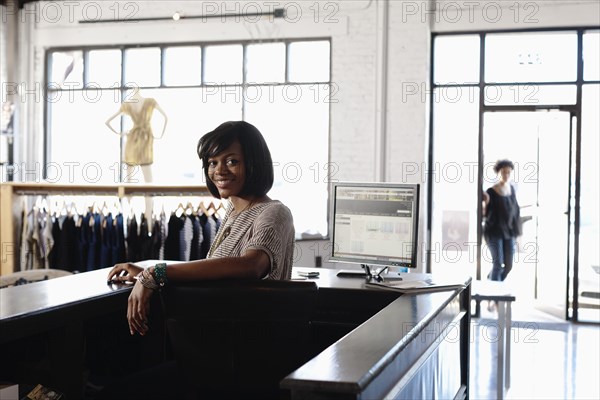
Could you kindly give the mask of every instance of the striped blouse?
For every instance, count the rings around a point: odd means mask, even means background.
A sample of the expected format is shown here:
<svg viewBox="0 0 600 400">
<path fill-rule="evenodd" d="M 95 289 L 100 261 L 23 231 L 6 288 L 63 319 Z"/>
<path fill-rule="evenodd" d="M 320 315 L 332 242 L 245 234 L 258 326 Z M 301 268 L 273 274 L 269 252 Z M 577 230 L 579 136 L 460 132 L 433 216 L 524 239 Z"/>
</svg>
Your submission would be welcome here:
<svg viewBox="0 0 600 400">
<path fill-rule="evenodd" d="M 264 251 L 269 257 L 271 265 L 269 274 L 265 279 L 282 280 L 291 279 L 295 234 L 292 215 L 289 209 L 279 201 L 275 200 L 258 204 L 242 212 L 235 217 L 230 217 L 233 207 L 231 203 L 227 206 L 227 210 L 215 239 L 212 243 L 208 258 L 237 257 L 242 256 L 248 249 L 256 249 Z"/>
</svg>

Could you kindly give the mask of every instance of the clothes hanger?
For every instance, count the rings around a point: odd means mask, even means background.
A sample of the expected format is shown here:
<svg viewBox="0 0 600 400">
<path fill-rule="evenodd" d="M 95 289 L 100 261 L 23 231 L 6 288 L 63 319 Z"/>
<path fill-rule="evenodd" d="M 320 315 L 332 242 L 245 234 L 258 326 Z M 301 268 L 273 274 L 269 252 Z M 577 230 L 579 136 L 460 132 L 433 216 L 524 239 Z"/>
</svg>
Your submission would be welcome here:
<svg viewBox="0 0 600 400">
<path fill-rule="evenodd" d="M 53 200 L 52 206 L 50 210 L 51 217 L 53 218 L 57 218 L 59 215 L 59 208 L 58 199 L 55 197 Z"/>
<path fill-rule="evenodd" d="M 113 203 L 113 208 L 115 212 L 115 214 L 123 214 L 123 208 L 121 203 L 118 198 L 116 198 Z"/>
<path fill-rule="evenodd" d="M 181 202 L 180 202 L 175 210 L 174 209 L 174 214 L 178 217 L 185 213 L 185 208 Z"/>
<path fill-rule="evenodd" d="M 209 211 L 204 204 L 205 203 L 201 200 L 199 204 L 199 211 L 201 211 L 202 215 L 209 216 Z"/>
<path fill-rule="evenodd" d="M 221 219 L 223 218 L 226 212 L 226 209 L 222 202 L 219 202 L 219 204 L 215 212 L 216 215 Z"/>
<path fill-rule="evenodd" d="M 66 201 L 63 196 L 62 201 L 62 205 L 60 213 L 60 216 L 64 216 L 68 215 L 67 205 Z"/>
<path fill-rule="evenodd" d="M 194 212 L 194 207 L 191 202 L 188 202 L 186 205 L 185 210 L 185 214 L 188 215 L 192 215 Z"/>
<path fill-rule="evenodd" d="M 73 217 L 74 215 L 73 211 L 75 208 L 74 202 L 72 200 L 71 202 L 67 207 L 67 216 L 69 217 Z M 76 209 L 75 212 L 76 214 Z"/>
<path fill-rule="evenodd" d="M 209 216 L 216 216 L 218 209 L 213 202 L 214 201 L 211 201 L 208 208 L 209 214 L 210 212 Z"/>
<path fill-rule="evenodd" d="M 101 210 L 102 214 L 106 217 L 110 212 L 110 211 L 106 202 L 107 201 L 104 201 Z"/>
</svg>

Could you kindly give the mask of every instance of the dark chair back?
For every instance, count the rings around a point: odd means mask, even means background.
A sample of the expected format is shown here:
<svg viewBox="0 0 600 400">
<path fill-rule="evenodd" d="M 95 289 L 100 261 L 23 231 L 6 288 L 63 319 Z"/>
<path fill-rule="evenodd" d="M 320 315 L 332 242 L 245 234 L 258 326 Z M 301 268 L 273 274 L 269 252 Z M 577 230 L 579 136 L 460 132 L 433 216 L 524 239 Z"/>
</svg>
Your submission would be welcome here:
<svg viewBox="0 0 600 400">
<path fill-rule="evenodd" d="M 169 339 L 173 352 L 188 386 L 188 391 L 200 397 L 213 398 L 279 398 L 286 395 L 279 388 L 279 383 L 285 376 L 305 363 L 310 357 L 310 322 L 316 299 L 317 288 L 314 282 L 260 280 L 262 281 L 227 281 L 209 282 L 187 286 L 173 285 L 162 291 L 162 296 Z"/>
</svg>

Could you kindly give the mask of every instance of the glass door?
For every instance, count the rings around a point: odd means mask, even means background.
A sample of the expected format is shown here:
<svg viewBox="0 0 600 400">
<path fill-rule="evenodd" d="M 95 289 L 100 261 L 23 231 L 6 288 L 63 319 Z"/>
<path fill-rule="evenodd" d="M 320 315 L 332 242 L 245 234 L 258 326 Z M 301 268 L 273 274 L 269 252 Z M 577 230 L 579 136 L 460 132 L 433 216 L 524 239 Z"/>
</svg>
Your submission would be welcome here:
<svg viewBox="0 0 600 400">
<path fill-rule="evenodd" d="M 569 259 L 569 187 L 570 165 L 571 117 L 569 112 L 550 110 L 532 111 L 507 111 L 487 112 L 483 114 L 483 125 L 484 163 L 483 168 L 484 190 L 496 183 L 496 175 L 492 168 L 498 159 L 509 159 L 514 162 L 513 182 L 521 209 L 521 216 L 523 223 L 523 235 L 517 239 L 513 270 L 509 278 L 519 299 L 534 301 L 538 307 L 561 318 L 566 317 L 566 296 Z M 483 241 L 482 260 L 482 277 L 486 277 L 491 267 L 491 254 Z"/>
<path fill-rule="evenodd" d="M 582 111 L 581 134 L 580 215 L 577 272 L 572 274 L 576 286 L 574 291 L 577 302 L 573 304 L 573 318 L 578 321 L 600 323 L 600 252 L 598 243 L 600 243 L 600 219 L 598 211 L 600 200 L 600 195 L 598 173 L 600 169 L 600 116 L 598 112 L 600 105 L 600 84 L 583 85 L 582 92 Z M 596 34 L 596 45 L 598 42 L 598 35 Z"/>
<path fill-rule="evenodd" d="M 514 176 L 524 222 L 523 235 L 519 238 L 511 279 L 518 301 L 529 299 L 540 307 L 560 317 L 576 321 L 600 323 L 600 216 L 598 209 L 600 193 L 598 176 L 600 157 L 600 31 L 596 27 L 562 30 L 555 29 L 505 32 L 434 33 L 432 47 L 431 150 L 429 164 L 424 172 L 431 195 L 428 200 L 429 232 L 428 267 L 431 272 L 467 273 L 477 279 L 485 279 L 491 267 L 490 253 L 480 235 L 481 228 L 480 203 L 482 191 L 495 183 L 494 163 L 499 158 L 509 158 L 517 164 Z"/>
</svg>

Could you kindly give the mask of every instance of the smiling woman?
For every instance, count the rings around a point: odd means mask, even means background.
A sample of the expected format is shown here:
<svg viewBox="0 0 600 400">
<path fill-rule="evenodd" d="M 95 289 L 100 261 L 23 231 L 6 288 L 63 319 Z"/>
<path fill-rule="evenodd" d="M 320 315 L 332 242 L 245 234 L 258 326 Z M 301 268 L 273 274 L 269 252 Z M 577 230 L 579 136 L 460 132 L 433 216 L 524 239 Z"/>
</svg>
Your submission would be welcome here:
<svg viewBox="0 0 600 400">
<path fill-rule="evenodd" d="M 243 121 L 224 123 L 201 138 L 198 144 L 198 155 L 202 161 L 208 188 L 216 198 L 227 198 L 235 193 L 230 193 L 234 186 L 244 184 L 238 190 L 237 194 L 244 196 L 251 195 L 257 197 L 265 196 L 272 186 L 274 178 L 273 165 L 269 149 L 262 135 L 255 126 Z M 221 194 L 221 187 L 225 190 Z M 233 185 L 230 189 L 229 184 Z"/>
<path fill-rule="evenodd" d="M 116 264 L 110 272 L 108 278 L 110 282 L 136 282 L 129 299 L 127 316 L 131 334 L 138 333 L 143 335 L 149 330 L 146 322 L 150 298 L 155 289 L 169 283 L 224 279 L 268 279 L 285 280 L 291 277 L 294 242 L 294 226 L 290 210 L 279 201 L 270 199 L 267 195 L 273 184 L 273 165 L 269 149 L 260 131 L 252 125 L 243 121 L 224 123 L 201 138 L 198 145 L 198 154 L 201 159 L 209 190 L 215 197 L 229 200 L 227 210 L 215 239 L 211 246 L 208 259 L 169 265 L 161 263 L 145 270 L 131 263 Z"/>
</svg>

